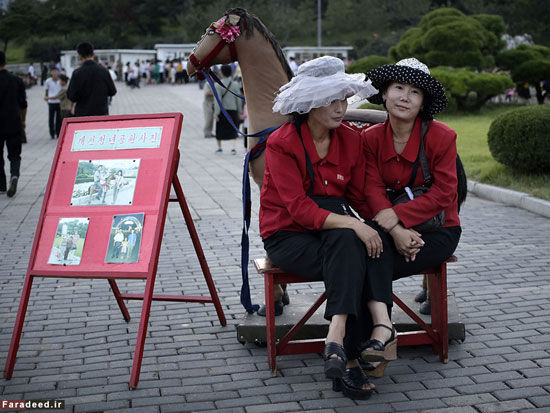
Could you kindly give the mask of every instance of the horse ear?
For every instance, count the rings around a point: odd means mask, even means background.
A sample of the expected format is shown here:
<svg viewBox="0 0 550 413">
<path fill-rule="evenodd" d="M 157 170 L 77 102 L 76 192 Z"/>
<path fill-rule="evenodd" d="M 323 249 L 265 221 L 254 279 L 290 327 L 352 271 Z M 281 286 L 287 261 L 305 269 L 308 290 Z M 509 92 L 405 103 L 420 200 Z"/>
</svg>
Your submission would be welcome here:
<svg viewBox="0 0 550 413">
<path fill-rule="evenodd" d="M 233 14 L 232 14 L 227 17 L 227 21 L 232 25 L 234 26 L 238 24 L 240 20 L 240 16 Z"/>
</svg>

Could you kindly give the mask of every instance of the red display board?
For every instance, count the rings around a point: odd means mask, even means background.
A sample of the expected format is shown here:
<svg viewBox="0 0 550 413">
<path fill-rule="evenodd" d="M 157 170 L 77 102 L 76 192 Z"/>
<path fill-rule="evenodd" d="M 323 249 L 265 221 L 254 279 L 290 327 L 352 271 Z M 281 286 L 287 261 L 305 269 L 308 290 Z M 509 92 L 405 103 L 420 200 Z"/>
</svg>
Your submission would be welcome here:
<svg viewBox="0 0 550 413">
<path fill-rule="evenodd" d="M 131 318 L 122 299 L 143 299 L 143 304 L 130 385 L 131 389 L 137 387 L 151 302 L 153 300 L 214 303 L 221 325 L 227 324 L 176 172 L 179 158 L 178 144 L 183 116 L 179 113 L 167 114 L 88 117 L 64 119 L 44 198 L 7 360 L 4 377 L 11 378 L 31 288 L 34 277 L 104 278 L 108 280 L 124 317 L 127 321 Z M 210 293 L 210 297 L 153 295 L 154 286 L 168 201 L 179 202 Z M 147 279 L 145 294 L 121 294 L 114 279 Z M 170 190 L 173 185 L 176 195 L 170 198 Z"/>
</svg>

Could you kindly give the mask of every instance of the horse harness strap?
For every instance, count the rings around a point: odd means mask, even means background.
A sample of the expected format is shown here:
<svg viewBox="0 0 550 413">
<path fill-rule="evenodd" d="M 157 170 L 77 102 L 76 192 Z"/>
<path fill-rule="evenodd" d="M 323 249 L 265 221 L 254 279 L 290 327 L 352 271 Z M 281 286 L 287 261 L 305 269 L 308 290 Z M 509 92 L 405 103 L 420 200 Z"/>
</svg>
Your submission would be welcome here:
<svg viewBox="0 0 550 413">
<path fill-rule="evenodd" d="M 227 45 L 229 49 L 232 60 L 237 60 L 237 54 L 236 47 L 234 42 L 228 43 L 225 40 L 221 39 L 218 43 L 203 60 L 202 62 L 198 60 L 193 52 L 189 57 L 189 59 L 194 66 L 199 70 L 207 66 L 210 61 Z"/>
</svg>

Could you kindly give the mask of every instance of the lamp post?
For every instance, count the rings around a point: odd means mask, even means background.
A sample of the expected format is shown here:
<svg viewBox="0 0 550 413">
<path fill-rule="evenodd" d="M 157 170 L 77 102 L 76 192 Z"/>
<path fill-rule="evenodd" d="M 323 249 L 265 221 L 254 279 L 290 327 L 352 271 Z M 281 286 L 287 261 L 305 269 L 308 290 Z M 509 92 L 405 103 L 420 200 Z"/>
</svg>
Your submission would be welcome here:
<svg viewBox="0 0 550 413">
<path fill-rule="evenodd" d="M 321 48 L 322 42 L 321 23 L 321 0 L 317 0 L 317 14 L 318 12 L 317 21 L 317 46 Z"/>
</svg>

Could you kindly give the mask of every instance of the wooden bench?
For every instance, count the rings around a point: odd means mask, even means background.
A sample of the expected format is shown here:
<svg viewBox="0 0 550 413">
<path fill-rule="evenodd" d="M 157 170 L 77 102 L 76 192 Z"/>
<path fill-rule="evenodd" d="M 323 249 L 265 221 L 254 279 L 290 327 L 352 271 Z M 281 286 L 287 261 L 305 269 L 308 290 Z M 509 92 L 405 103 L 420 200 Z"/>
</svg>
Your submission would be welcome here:
<svg viewBox="0 0 550 413">
<path fill-rule="evenodd" d="M 277 375 L 276 357 L 281 355 L 315 353 L 323 353 L 325 339 L 292 340 L 294 336 L 326 300 L 326 292 L 322 293 L 299 321 L 277 342 L 275 335 L 275 322 L 273 294 L 275 284 L 309 283 L 314 281 L 304 279 L 294 274 L 288 273 L 273 265 L 268 258 L 254 259 L 256 270 L 264 276 L 265 288 L 266 318 L 266 331 L 268 362 L 273 376 Z M 447 263 L 458 261 L 454 255 L 440 266 L 421 272 L 428 276 L 432 314 L 430 326 L 425 322 L 397 296 L 393 293 L 393 301 L 408 315 L 418 324 L 419 330 L 398 333 L 398 346 L 409 346 L 431 344 L 434 352 L 438 354 L 440 359 L 444 363 L 448 363 L 448 330 L 447 295 Z"/>
</svg>

